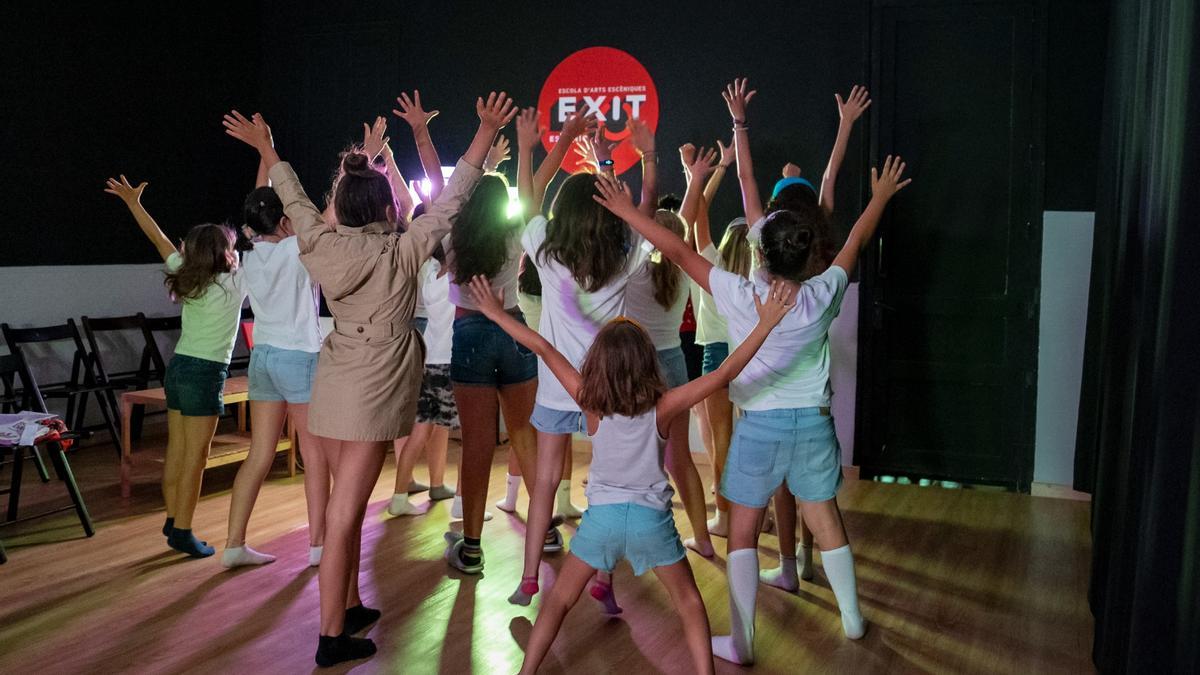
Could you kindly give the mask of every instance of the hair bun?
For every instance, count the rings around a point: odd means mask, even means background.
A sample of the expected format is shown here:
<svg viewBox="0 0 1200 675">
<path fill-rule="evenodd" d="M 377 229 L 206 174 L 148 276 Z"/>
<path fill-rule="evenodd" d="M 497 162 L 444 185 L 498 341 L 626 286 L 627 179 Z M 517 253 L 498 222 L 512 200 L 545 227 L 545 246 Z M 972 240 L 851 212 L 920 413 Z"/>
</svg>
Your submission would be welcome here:
<svg viewBox="0 0 1200 675">
<path fill-rule="evenodd" d="M 343 157 L 342 164 L 342 169 L 345 174 L 353 175 L 361 177 L 369 176 L 377 172 L 371 167 L 368 157 L 364 154 L 359 152 L 349 152 Z"/>
</svg>

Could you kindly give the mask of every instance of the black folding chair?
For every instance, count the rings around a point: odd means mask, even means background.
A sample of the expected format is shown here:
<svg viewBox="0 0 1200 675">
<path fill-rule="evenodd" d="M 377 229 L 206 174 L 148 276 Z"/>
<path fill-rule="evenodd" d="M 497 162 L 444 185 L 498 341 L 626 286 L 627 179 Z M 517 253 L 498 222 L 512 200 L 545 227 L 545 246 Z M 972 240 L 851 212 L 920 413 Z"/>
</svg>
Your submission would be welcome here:
<svg viewBox="0 0 1200 675">
<path fill-rule="evenodd" d="M 69 318 L 66 324 L 31 328 L 14 328 L 6 324 L 0 324 L 0 328 L 10 351 L 21 358 L 27 369 L 32 373 L 30 354 L 26 353 L 26 346 L 34 344 L 48 344 L 69 341 L 74 348 L 69 380 L 43 385 L 40 393 L 44 399 L 61 398 L 66 400 L 66 411 L 63 418 L 69 428 L 79 432 L 106 429 L 118 454 L 120 453 L 119 418 L 119 409 L 111 408 L 104 394 L 104 386 L 97 381 L 91 355 L 87 352 L 80 332 L 74 320 Z M 86 408 L 89 395 L 95 395 L 104 420 L 104 426 L 85 426 Z"/>
<path fill-rule="evenodd" d="M 36 441 L 31 445 L 0 446 L 0 464 L 12 463 L 12 476 L 9 488 L 0 490 L 0 494 L 8 493 L 8 506 L 5 520 L 1 525 L 6 525 L 71 509 L 75 510 L 87 537 L 94 536 L 94 527 L 69 463 L 61 440 L 74 440 L 86 437 L 86 433 L 69 432 L 61 433 L 58 440 Z M 47 450 L 57 476 L 66 486 L 73 505 L 56 508 L 35 515 L 18 518 L 18 512 L 24 464 L 25 459 L 33 456 L 39 447 Z M 35 412 L 48 412 L 41 392 L 27 365 L 19 354 L 0 355 L 0 399 L 7 407 Z M 0 546 L 0 564 L 6 561 L 2 546 Z M 4 458 L 11 453 L 11 459 Z"/>
<path fill-rule="evenodd" d="M 154 361 L 154 354 L 162 361 L 154 336 L 148 327 L 145 315 L 139 312 L 135 315 L 119 317 L 93 318 L 83 315 L 81 322 L 95 370 L 95 376 L 112 410 L 120 410 L 117 394 L 126 390 L 140 390 L 150 388 L 152 383 L 163 387 L 165 374 Z M 140 341 L 141 345 L 137 367 L 131 370 L 116 370 L 111 367 L 112 359 L 105 356 L 106 350 L 101 348 L 97 334 L 122 332 L 136 334 L 134 348 Z M 140 438 L 145 406 L 134 406 L 130 422 L 130 433 L 133 438 Z"/>
</svg>

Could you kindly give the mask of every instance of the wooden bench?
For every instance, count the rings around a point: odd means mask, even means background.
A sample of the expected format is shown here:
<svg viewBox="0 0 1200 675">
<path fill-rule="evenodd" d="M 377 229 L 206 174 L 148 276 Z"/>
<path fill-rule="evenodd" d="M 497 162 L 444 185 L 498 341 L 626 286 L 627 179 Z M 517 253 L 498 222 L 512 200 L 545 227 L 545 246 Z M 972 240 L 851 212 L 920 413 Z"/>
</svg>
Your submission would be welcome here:
<svg viewBox="0 0 1200 675">
<path fill-rule="evenodd" d="M 247 429 L 246 419 L 248 400 L 248 377 L 242 376 L 226 379 L 222 396 L 226 404 L 238 404 L 237 417 L 237 431 L 233 433 L 217 433 L 214 437 L 205 469 L 242 461 L 248 456 L 250 445 L 250 433 Z M 130 425 L 132 410 L 135 405 L 160 405 L 165 407 L 166 397 L 164 388 L 156 388 L 121 393 L 121 463 L 120 472 L 122 497 L 128 498 L 131 492 L 132 448 Z M 289 475 L 294 477 L 296 468 L 296 436 L 289 419 L 285 422 L 284 435 L 277 444 L 276 452 L 287 452 Z"/>
</svg>

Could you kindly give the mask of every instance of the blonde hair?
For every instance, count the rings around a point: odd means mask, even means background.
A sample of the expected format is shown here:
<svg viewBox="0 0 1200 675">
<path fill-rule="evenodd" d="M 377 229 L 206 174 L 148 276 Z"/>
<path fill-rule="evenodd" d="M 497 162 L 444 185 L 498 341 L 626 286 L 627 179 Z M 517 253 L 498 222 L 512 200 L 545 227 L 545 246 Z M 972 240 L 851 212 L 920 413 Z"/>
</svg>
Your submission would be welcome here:
<svg viewBox="0 0 1200 675">
<path fill-rule="evenodd" d="M 676 299 L 683 282 L 683 272 L 679 266 L 656 251 L 651 260 L 651 278 L 654 290 L 654 300 L 665 309 L 670 309 Z M 654 215 L 654 220 L 660 225 L 669 230 L 686 241 L 688 240 L 686 225 L 680 216 L 670 210 L 658 209 Z"/>
<path fill-rule="evenodd" d="M 736 218 L 727 227 L 718 247 L 719 259 L 721 269 L 748 278 L 751 267 L 752 253 L 748 238 L 749 226 L 744 218 Z"/>
</svg>

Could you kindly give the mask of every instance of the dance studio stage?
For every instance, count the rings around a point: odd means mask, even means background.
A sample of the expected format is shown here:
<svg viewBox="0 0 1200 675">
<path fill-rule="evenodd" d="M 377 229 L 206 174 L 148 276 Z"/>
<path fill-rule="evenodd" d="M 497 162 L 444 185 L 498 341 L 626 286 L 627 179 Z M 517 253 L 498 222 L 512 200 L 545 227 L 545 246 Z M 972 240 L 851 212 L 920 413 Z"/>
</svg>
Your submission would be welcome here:
<svg viewBox="0 0 1200 675">
<path fill-rule="evenodd" d="M 844 640 L 836 605 L 818 564 L 816 579 L 794 596 L 765 586 L 760 589 L 756 667 L 746 669 L 717 661 L 717 673 L 1094 672 L 1090 662 L 1092 619 L 1087 607 L 1089 504 L 1082 502 L 1004 493 L 847 481 L 838 497 L 855 551 L 861 606 L 871 626 L 863 641 Z M 247 542 L 280 558 L 271 565 L 226 571 L 216 557 L 193 561 L 169 550 L 157 533 L 163 522 L 158 484 L 161 450 L 139 450 L 132 500 L 121 501 L 112 448 L 94 445 L 73 456 L 72 462 L 98 527 L 94 539 L 85 539 L 72 512 L 26 522 L 2 531 L 10 559 L 0 572 L 0 673 L 311 673 L 318 625 L 317 569 L 306 567 L 308 547 L 302 476 L 289 479 L 281 456 L 257 501 Z M 379 646 L 380 655 L 334 672 L 377 673 L 515 673 L 538 606 L 516 607 L 505 602 L 521 576 L 523 521 L 497 510 L 483 531 L 487 567 L 482 577 L 466 577 L 448 568 L 441 558 L 450 502 L 438 502 L 425 517 L 381 520 L 395 475 L 390 459 L 372 496 L 363 535 L 363 598 L 385 614 L 369 634 Z M 664 589 L 650 576 L 639 579 L 620 566 L 615 581 L 624 615 L 607 619 L 586 593 L 568 617 L 542 671 L 550 674 L 686 672 L 690 659 Z M 223 549 L 234 465 L 208 471 L 194 526 L 198 535 Z M 718 556 L 710 561 L 689 553 L 715 634 L 729 630 L 723 539 L 716 539 Z M 63 493 L 59 483 L 26 482 L 22 508 L 32 512 Z M 507 453 L 500 451 L 494 465 L 489 503 L 502 495 Z M 588 455 L 585 443 L 576 448 L 575 493 L 579 504 Z M 761 563 L 775 566 L 776 536 L 764 534 Z M 677 501 L 675 517 L 684 537 L 691 531 Z M 527 500 L 523 489 L 517 513 L 524 514 Z M 451 442 L 451 463 L 457 464 L 457 443 Z M 166 434 L 145 443 L 161 448 Z M 543 589 L 552 583 L 552 574 L 543 573 Z M 550 567 L 557 567 L 562 557 L 548 556 Z"/>
</svg>

